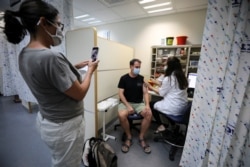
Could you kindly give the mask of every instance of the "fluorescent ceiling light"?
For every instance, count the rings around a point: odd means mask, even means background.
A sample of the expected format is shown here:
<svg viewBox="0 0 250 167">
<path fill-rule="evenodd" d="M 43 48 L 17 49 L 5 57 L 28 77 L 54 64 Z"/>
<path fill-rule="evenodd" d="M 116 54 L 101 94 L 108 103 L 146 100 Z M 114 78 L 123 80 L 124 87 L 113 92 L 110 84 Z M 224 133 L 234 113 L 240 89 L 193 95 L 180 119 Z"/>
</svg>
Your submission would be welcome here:
<svg viewBox="0 0 250 167">
<path fill-rule="evenodd" d="M 92 24 L 99 23 L 102 21 L 92 21 L 94 22 L 90 22 L 87 24 Z"/>
<path fill-rule="evenodd" d="M 142 4 L 143 4 L 155 1 L 156 0 L 142 0 L 137 3 Z"/>
<path fill-rule="evenodd" d="M 86 14 L 84 15 L 82 15 L 74 17 L 76 19 L 87 17 L 90 15 Z"/>
<path fill-rule="evenodd" d="M 172 3 L 170 2 L 165 2 L 167 3 L 162 3 L 148 6 L 143 7 L 144 9 L 148 9 L 158 7 L 169 5 Z"/>
<path fill-rule="evenodd" d="M 155 10 L 149 11 L 146 13 L 153 13 L 167 11 L 168 10 L 172 10 L 172 7 L 168 8 L 166 8 Z"/>
<path fill-rule="evenodd" d="M 95 18 L 90 18 L 86 19 L 81 21 L 88 21 L 95 20 Z"/>
</svg>

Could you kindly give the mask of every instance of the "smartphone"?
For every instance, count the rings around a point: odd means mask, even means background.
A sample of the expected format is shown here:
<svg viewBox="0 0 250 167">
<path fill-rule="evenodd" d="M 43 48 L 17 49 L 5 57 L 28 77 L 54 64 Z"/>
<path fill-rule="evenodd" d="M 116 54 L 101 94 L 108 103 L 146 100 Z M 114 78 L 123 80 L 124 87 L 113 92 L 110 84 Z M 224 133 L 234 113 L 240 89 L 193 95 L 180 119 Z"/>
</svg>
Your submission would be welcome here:
<svg viewBox="0 0 250 167">
<path fill-rule="evenodd" d="M 99 48 L 97 47 L 93 47 L 92 49 L 91 58 L 93 62 L 97 60 Z"/>
</svg>

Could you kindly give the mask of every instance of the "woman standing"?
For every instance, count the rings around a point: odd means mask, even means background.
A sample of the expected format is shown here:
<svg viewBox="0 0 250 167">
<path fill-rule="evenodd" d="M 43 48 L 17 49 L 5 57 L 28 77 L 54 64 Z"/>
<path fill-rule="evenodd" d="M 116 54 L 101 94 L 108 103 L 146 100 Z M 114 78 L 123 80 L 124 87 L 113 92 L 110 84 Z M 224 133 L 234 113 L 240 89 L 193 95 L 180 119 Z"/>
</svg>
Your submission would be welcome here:
<svg viewBox="0 0 250 167">
<path fill-rule="evenodd" d="M 167 61 L 167 68 L 165 71 L 165 76 L 160 87 L 158 89 L 154 87 L 147 83 L 146 83 L 150 90 L 152 90 L 156 93 L 163 97 L 163 99 L 159 101 L 155 102 L 155 101 L 150 102 L 150 106 L 154 117 L 159 126 L 155 132 L 156 133 L 158 133 L 165 130 L 166 128 L 163 124 L 160 118 L 159 112 L 160 112 L 167 115 L 183 115 L 182 111 L 186 106 L 188 101 L 187 96 L 187 92 L 188 82 L 182 69 L 182 67 L 179 59 L 178 58 L 173 56 L 174 57 L 169 57 Z"/>
<path fill-rule="evenodd" d="M 13 11 L 7 10 L 4 15 L 5 27 L 4 32 L 8 41 L 14 44 L 18 44 L 28 32 L 30 35 L 30 40 L 27 46 L 23 48 L 19 56 L 18 62 L 20 71 L 25 81 L 38 102 L 40 110 L 37 117 L 37 124 L 41 137 L 51 150 L 52 156 L 52 166 L 62 167 L 67 166 L 75 167 L 80 166 L 81 162 L 82 151 L 84 140 L 83 100 L 89 88 L 92 74 L 96 69 L 99 61 L 92 62 L 90 61 L 85 61 L 73 66 L 63 54 L 54 51 L 49 47 L 60 45 L 63 39 L 63 32 L 64 24 L 60 22 L 59 13 L 57 9 L 51 5 L 41 0 L 26 0 L 21 5 L 18 11 Z M 87 65 L 89 67 L 84 79 L 82 80 L 81 76 L 76 69 Z"/>
</svg>

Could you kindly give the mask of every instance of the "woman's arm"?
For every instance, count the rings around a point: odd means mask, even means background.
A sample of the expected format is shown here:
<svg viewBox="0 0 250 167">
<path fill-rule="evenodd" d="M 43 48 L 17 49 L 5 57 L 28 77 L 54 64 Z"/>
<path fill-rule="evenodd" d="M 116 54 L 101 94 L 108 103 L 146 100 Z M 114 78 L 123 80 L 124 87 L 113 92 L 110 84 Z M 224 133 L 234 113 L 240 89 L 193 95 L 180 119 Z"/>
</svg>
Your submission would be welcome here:
<svg viewBox="0 0 250 167">
<path fill-rule="evenodd" d="M 73 65 L 75 66 L 75 68 L 79 69 L 84 67 L 88 65 L 89 61 L 85 61 L 81 62 L 77 64 Z"/>
<path fill-rule="evenodd" d="M 152 78 L 150 78 L 150 82 L 151 82 L 156 85 L 160 86 L 161 84 L 162 83 L 158 80 L 156 80 Z"/>
<path fill-rule="evenodd" d="M 82 83 L 81 83 L 77 80 L 73 82 L 72 86 L 67 90 L 65 91 L 65 95 L 66 94 L 72 98 L 79 101 L 83 99 L 86 95 L 89 88 L 91 82 L 91 78 L 98 65 L 99 61 L 98 59 L 97 61 L 93 62 L 92 61 L 88 61 L 88 71 L 86 73 Z"/>
<path fill-rule="evenodd" d="M 145 86 L 150 90 L 154 91 L 155 93 L 159 94 L 158 88 L 153 87 L 152 85 L 145 81 L 144 82 Z"/>
<path fill-rule="evenodd" d="M 169 93 L 169 92 L 172 88 L 173 85 L 175 85 L 175 78 L 171 76 L 167 76 L 169 77 L 165 77 L 162 83 L 162 86 L 158 89 L 158 93 L 159 95 L 164 97 L 165 95 Z M 170 81 L 170 77 L 172 77 L 171 79 L 171 83 Z"/>
</svg>

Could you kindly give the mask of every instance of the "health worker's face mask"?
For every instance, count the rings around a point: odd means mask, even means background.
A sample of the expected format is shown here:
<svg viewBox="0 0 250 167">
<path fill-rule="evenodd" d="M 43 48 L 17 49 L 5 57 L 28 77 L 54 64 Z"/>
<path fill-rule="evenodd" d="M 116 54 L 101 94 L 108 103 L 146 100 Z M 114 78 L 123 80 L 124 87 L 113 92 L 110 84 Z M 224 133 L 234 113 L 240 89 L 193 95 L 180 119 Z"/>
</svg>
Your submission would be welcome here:
<svg viewBox="0 0 250 167">
<path fill-rule="evenodd" d="M 166 71 L 167 67 L 168 66 L 164 66 L 164 71 Z"/>
<path fill-rule="evenodd" d="M 134 68 L 133 71 L 134 74 L 137 75 L 140 73 L 140 68 Z"/>
<path fill-rule="evenodd" d="M 62 27 L 57 26 L 53 23 L 47 20 L 49 23 L 53 25 L 56 29 L 56 33 L 57 34 L 53 35 L 49 32 L 46 30 L 45 30 L 48 35 L 52 38 L 53 44 L 52 46 L 57 46 L 61 44 L 64 37 L 63 32 L 62 34 L 63 24 L 62 25 L 61 23 Z"/>
</svg>

